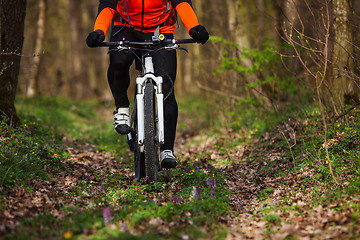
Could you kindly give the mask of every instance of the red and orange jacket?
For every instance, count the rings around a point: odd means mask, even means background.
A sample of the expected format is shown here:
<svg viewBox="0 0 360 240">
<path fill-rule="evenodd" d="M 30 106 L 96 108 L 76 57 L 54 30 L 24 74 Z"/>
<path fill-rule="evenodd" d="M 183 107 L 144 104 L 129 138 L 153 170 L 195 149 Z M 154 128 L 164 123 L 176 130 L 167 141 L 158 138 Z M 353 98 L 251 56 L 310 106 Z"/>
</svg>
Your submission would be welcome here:
<svg viewBox="0 0 360 240">
<path fill-rule="evenodd" d="M 199 25 L 197 17 L 191 6 L 191 0 L 100 0 L 98 14 L 95 23 L 94 30 L 102 30 L 105 35 L 113 19 L 114 21 L 114 25 L 124 25 L 133 27 L 135 30 L 145 32 L 153 32 L 160 25 L 160 33 L 173 33 L 176 28 L 176 12 L 178 13 L 182 21 L 188 30 L 188 31 L 193 27 Z"/>
</svg>

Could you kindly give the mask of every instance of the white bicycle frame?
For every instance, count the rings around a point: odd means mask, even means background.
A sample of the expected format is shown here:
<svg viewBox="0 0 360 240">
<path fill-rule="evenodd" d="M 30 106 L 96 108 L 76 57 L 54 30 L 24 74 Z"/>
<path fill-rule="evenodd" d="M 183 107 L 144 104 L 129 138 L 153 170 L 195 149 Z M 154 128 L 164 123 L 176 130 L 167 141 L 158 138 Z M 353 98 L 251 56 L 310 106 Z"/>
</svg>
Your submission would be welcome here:
<svg viewBox="0 0 360 240">
<path fill-rule="evenodd" d="M 154 73 L 154 68 L 153 64 L 152 57 L 145 57 L 145 63 L 143 69 L 144 76 L 136 78 L 136 89 L 137 95 L 136 93 L 137 115 L 137 127 L 138 139 L 137 139 L 140 152 L 144 152 L 144 134 L 145 136 L 144 129 L 144 97 L 145 87 L 147 82 L 152 81 L 153 83 L 156 97 L 157 107 L 156 111 L 157 113 L 157 129 L 157 135 L 156 137 L 157 143 L 162 144 L 164 143 L 164 118 L 163 101 L 164 95 L 163 97 L 162 87 L 163 79 L 161 76 L 157 77 Z"/>
</svg>

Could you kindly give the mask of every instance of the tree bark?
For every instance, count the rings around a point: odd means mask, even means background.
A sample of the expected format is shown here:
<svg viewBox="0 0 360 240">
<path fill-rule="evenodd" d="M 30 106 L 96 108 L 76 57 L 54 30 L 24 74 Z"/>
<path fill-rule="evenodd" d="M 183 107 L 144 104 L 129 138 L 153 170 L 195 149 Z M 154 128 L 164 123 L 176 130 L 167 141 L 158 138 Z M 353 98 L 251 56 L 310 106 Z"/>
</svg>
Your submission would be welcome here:
<svg viewBox="0 0 360 240">
<path fill-rule="evenodd" d="M 82 78 L 81 76 L 84 71 L 82 71 L 83 66 L 82 66 L 80 46 L 79 29 L 80 29 L 79 22 L 81 25 L 81 19 L 79 18 L 78 9 L 82 9 L 80 1 L 70 1 L 69 8 L 69 14 L 71 17 L 69 20 L 70 39 L 71 59 L 71 64 L 70 68 L 71 70 L 71 74 L 69 77 L 68 82 L 69 90 L 68 95 L 77 98 L 82 98 L 83 94 L 83 90 L 84 86 L 89 85 L 87 78 Z"/>
<path fill-rule="evenodd" d="M 14 104 L 15 100 L 20 64 L 24 34 L 24 25 L 26 4 L 26 0 L 0 0 L 0 59 L 1 64 L 0 67 L 0 117 L 8 118 L 15 126 L 19 123 Z"/>
<path fill-rule="evenodd" d="M 38 0 L 38 4 L 39 12 L 37 23 L 37 32 L 34 55 L 33 65 L 30 74 L 29 81 L 29 85 L 27 89 L 26 90 L 27 96 L 34 96 L 38 95 L 40 91 L 39 88 L 39 78 L 40 70 L 39 68 L 42 56 L 44 38 L 45 36 L 46 12 L 46 7 L 45 0 Z"/>
<path fill-rule="evenodd" d="M 335 98 L 335 100 L 338 105 L 342 105 L 344 103 L 350 104 L 358 99 L 358 93 L 355 81 L 352 75 L 354 71 L 353 49 L 352 38 L 352 31 L 350 23 L 351 21 L 350 17 L 351 11 L 350 6 L 348 0 L 333 0 L 333 6 L 335 19 L 334 21 L 335 41 L 333 59 L 333 69 L 334 83 L 333 87 Z"/>
<path fill-rule="evenodd" d="M 257 32 L 258 38 L 256 38 L 256 44 L 259 49 L 262 49 L 263 38 L 264 34 L 265 13 L 265 7 L 264 0 L 258 0 L 256 1 L 257 11 Z"/>
<path fill-rule="evenodd" d="M 354 72 L 356 76 L 360 76 L 360 48 L 359 50 L 360 42 L 360 31 L 359 33 L 360 25 L 360 2 L 357 0 L 351 0 L 352 18 L 352 22 L 353 28 L 352 26 L 353 33 L 352 31 L 353 37 L 353 44 L 358 47 L 354 47 L 354 63 L 355 67 Z M 357 82 L 357 86 L 360 86 L 360 80 L 358 77 Z"/>
<path fill-rule="evenodd" d="M 285 1 L 283 0 L 276 0 L 272 2 L 275 14 L 274 21 L 275 29 L 278 33 L 279 34 L 275 35 L 277 38 L 277 42 L 279 43 L 283 42 L 282 36 L 283 37 L 284 35 L 283 28 L 284 30 L 284 13 Z"/>
</svg>

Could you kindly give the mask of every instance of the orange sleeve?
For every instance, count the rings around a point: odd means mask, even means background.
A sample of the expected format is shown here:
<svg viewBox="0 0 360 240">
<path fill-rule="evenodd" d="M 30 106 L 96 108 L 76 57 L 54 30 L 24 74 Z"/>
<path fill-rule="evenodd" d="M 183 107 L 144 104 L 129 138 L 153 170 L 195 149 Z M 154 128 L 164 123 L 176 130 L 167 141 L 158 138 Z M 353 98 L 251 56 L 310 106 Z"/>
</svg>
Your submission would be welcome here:
<svg viewBox="0 0 360 240">
<path fill-rule="evenodd" d="M 107 7 L 108 8 L 104 8 L 98 15 L 96 19 L 94 27 L 94 31 L 98 30 L 102 30 L 106 36 L 106 34 L 109 28 L 115 12 L 115 10 L 111 8 Z"/>
<path fill-rule="evenodd" d="M 190 29 L 198 25 L 199 25 L 198 19 L 193 9 L 190 4 L 186 2 L 182 2 L 176 6 L 176 10 L 178 13 L 181 19 L 188 31 L 190 31 Z"/>
</svg>

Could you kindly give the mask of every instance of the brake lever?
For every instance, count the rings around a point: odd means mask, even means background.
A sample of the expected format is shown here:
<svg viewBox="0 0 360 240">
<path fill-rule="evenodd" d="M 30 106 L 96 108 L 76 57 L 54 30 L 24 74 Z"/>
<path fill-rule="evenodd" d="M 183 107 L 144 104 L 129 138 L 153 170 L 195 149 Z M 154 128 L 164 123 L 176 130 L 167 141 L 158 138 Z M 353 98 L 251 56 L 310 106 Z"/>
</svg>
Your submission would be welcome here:
<svg viewBox="0 0 360 240">
<path fill-rule="evenodd" d="M 119 51 L 130 50 L 130 48 L 129 47 L 125 47 L 121 45 L 120 44 L 117 48 Z"/>
<path fill-rule="evenodd" d="M 174 45 L 166 47 L 164 48 L 169 51 L 174 50 L 182 50 L 188 53 L 188 50 L 185 48 L 178 46 L 180 45 L 175 44 Z"/>
<path fill-rule="evenodd" d="M 177 49 L 185 51 L 187 54 L 188 52 L 188 50 L 186 48 L 180 47 Z"/>
</svg>

